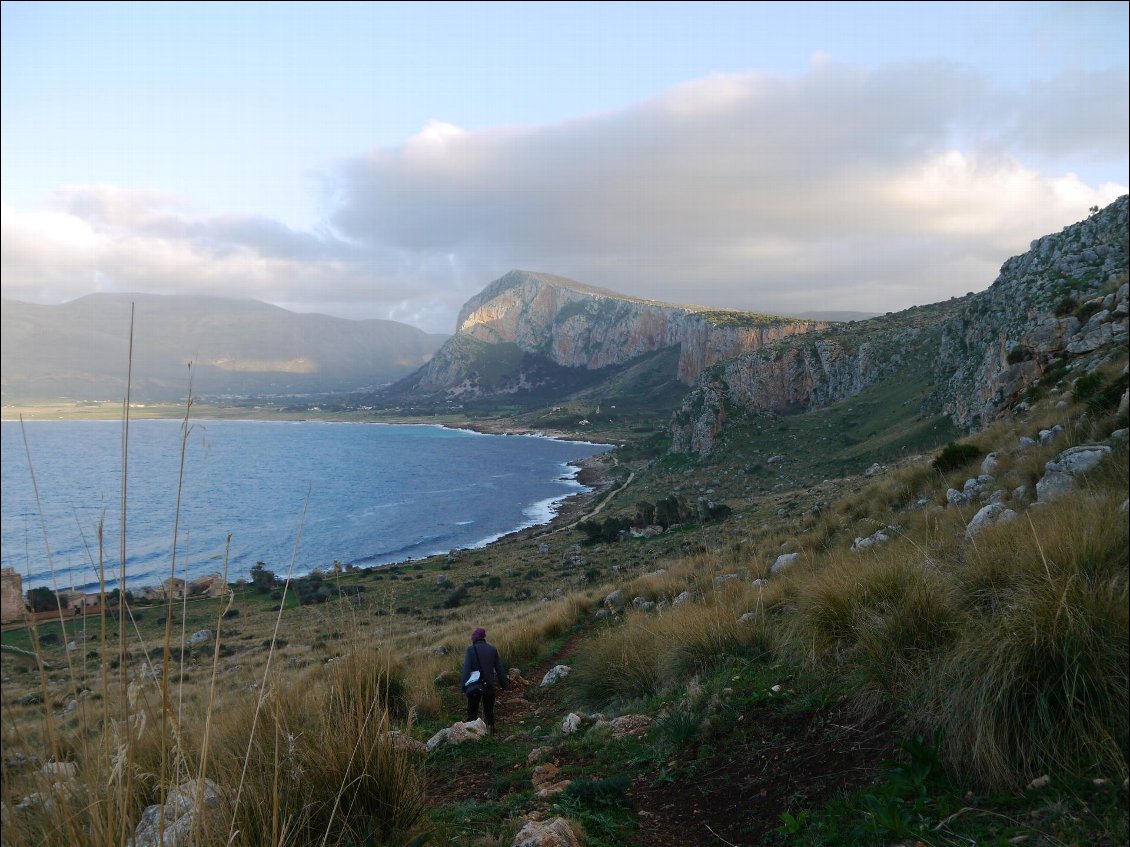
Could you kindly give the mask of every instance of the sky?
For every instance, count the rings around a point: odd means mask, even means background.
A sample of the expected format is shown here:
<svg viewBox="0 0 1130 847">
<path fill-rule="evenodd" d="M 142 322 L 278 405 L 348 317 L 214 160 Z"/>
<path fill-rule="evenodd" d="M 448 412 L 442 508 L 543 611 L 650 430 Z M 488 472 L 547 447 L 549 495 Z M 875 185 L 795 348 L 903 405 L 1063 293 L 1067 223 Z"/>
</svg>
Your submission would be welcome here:
<svg viewBox="0 0 1130 847">
<path fill-rule="evenodd" d="M 296 311 L 399 320 L 432 332 L 452 332 L 461 303 L 513 267 L 556 274 L 631 295 L 706 306 L 788 314 L 827 309 L 886 312 L 987 288 L 1006 259 L 1128 191 L 1128 3 L 91 3 L 3 2 L 0 32 L 0 276 L 3 298 L 53 304 L 100 291 L 252 297 Z"/>
</svg>

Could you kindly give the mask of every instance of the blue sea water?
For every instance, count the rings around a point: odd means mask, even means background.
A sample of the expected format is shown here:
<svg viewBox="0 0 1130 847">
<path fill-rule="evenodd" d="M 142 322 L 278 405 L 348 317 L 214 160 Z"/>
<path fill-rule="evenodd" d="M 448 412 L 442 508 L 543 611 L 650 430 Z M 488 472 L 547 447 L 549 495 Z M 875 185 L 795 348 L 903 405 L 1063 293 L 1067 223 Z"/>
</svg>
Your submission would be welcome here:
<svg viewBox="0 0 1130 847">
<path fill-rule="evenodd" d="M 184 466 L 176 540 L 176 575 L 186 579 L 222 571 L 226 537 L 230 533 L 229 581 L 245 575 L 258 560 L 281 575 L 301 573 L 339 561 L 363 567 L 420 558 L 453 549 L 482 546 L 511 531 L 550 521 L 560 500 L 584 490 L 568 463 L 605 451 L 608 446 L 530 436 L 496 436 L 431 426 L 311 422 L 193 421 L 184 440 L 180 420 L 141 420 L 130 422 L 126 527 L 126 586 L 155 585 L 170 576 L 183 440 Z M 27 451 L 18 421 L 0 423 L 0 504 L 2 508 L 2 563 L 23 575 L 25 589 L 39 585 L 93 589 L 98 584 L 99 524 L 103 529 L 102 552 L 109 588 L 116 586 L 120 560 L 122 472 L 122 424 L 118 421 L 26 421 Z"/>
</svg>

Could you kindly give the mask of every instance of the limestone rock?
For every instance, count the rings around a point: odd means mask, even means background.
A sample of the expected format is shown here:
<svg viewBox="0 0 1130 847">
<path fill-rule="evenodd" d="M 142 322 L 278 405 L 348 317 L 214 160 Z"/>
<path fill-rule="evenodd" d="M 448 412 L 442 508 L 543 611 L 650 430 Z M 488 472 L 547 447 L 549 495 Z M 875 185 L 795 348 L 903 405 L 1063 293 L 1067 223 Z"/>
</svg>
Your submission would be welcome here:
<svg viewBox="0 0 1130 847">
<path fill-rule="evenodd" d="M 547 821 L 528 821 L 515 837 L 510 847 L 581 847 L 581 843 L 565 818 L 557 817 Z"/>
<path fill-rule="evenodd" d="M 209 629 L 202 629 L 192 634 L 189 638 L 189 642 L 190 646 L 198 646 L 209 643 L 213 640 L 214 636 L 213 632 Z"/>
<path fill-rule="evenodd" d="M 610 721 L 614 738 L 621 738 L 629 735 L 636 736 L 644 734 L 649 730 L 653 719 L 649 716 L 642 714 L 632 714 L 615 718 Z"/>
<path fill-rule="evenodd" d="M 402 750 L 417 755 L 424 756 L 428 751 L 426 744 L 417 740 L 406 734 L 396 730 L 394 730 L 388 733 L 387 739 L 389 744 L 395 749 Z"/>
<path fill-rule="evenodd" d="M 1016 512 L 999 503 L 991 503 L 979 510 L 966 527 L 966 536 L 972 538 L 986 526 L 999 523 L 1007 523 L 1013 520 L 1018 516 Z"/>
<path fill-rule="evenodd" d="M 642 596 L 638 596 L 632 599 L 632 607 L 645 611 L 650 611 L 656 609 L 656 603 Z"/>
<path fill-rule="evenodd" d="M 686 603 L 694 601 L 695 597 L 694 593 L 688 590 L 689 591 L 684 591 L 674 598 L 672 605 L 674 607 L 678 607 Z"/>
<path fill-rule="evenodd" d="M 1085 444 L 1072 447 L 1062 452 L 1045 465 L 1045 474 L 1037 484 L 1037 501 L 1042 503 L 1059 498 L 1074 488 L 1075 477 L 1096 467 L 1104 457 L 1111 453 L 1111 446 L 1103 444 Z"/>
<path fill-rule="evenodd" d="M 472 741 L 480 740 L 488 735 L 489 729 L 483 719 L 479 718 L 472 722 L 457 722 L 446 728 L 440 730 L 426 742 L 426 748 L 428 752 L 432 752 L 442 744 L 456 745 Z"/>
<path fill-rule="evenodd" d="M 582 724 L 583 720 L 580 715 L 571 712 L 562 720 L 561 730 L 563 734 L 572 734 L 578 731 Z"/>
<path fill-rule="evenodd" d="M 570 780 L 560 778 L 560 770 L 556 764 L 549 762 L 536 766 L 531 774 L 531 781 L 539 798 L 551 797 L 561 793 L 569 786 Z"/>
<path fill-rule="evenodd" d="M 882 543 L 888 542 L 891 537 L 882 530 L 878 530 L 870 536 L 866 537 L 856 537 L 851 547 L 851 551 L 857 551 L 864 550 Z"/>
<path fill-rule="evenodd" d="M 603 605 L 608 608 L 618 610 L 623 610 L 625 603 L 624 595 L 622 591 L 618 590 L 614 590 L 605 597 L 603 601 Z"/>
<path fill-rule="evenodd" d="M 150 806 L 145 809 L 135 831 L 135 836 L 130 842 L 131 847 L 173 847 L 194 843 L 194 831 L 208 832 L 210 827 L 219 825 L 218 817 L 222 807 L 224 795 L 220 787 L 210 779 L 204 779 L 202 784 L 196 780 L 186 781 L 170 792 L 164 804 Z M 162 808 L 164 820 L 164 831 L 162 837 L 161 830 Z"/>
<path fill-rule="evenodd" d="M 800 556 L 799 553 L 794 552 L 792 553 L 785 553 L 778 556 L 769 570 L 771 574 L 775 574 L 791 566 L 797 562 Z"/>
<path fill-rule="evenodd" d="M 547 672 L 540 684 L 542 688 L 556 683 L 568 676 L 571 671 L 571 667 L 566 665 L 556 665 Z"/>
<path fill-rule="evenodd" d="M 713 583 L 715 587 L 723 586 L 729 583 L 738 581 L 741 577 L 736 573 L 717 574 L 713 579 Z"/>
</svg>

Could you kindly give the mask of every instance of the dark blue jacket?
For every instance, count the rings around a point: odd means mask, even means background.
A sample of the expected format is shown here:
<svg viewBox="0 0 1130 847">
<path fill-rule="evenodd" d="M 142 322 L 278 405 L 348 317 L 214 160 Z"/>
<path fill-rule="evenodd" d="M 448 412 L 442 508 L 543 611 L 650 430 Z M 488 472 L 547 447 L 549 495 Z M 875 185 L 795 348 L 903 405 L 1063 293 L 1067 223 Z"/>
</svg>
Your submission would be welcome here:
<svg viewBox="0 0 1130 847">
<path fill-rule="evenodd" d="M 484 683 L 491 688 L 495 687 L 494 682 L 496 674 L 499 686 L 503 690 L 507 690 L 509 686 L 506 670 L 502 663 L 497 649 L 481 638 L 468 647 L 465 655 L 461 680 L 461 688 L 474 670 L 479 669 Z M 478 655 L 478 665 L 476 666 L 475 657 L 476 651 Z"/>
</svg>

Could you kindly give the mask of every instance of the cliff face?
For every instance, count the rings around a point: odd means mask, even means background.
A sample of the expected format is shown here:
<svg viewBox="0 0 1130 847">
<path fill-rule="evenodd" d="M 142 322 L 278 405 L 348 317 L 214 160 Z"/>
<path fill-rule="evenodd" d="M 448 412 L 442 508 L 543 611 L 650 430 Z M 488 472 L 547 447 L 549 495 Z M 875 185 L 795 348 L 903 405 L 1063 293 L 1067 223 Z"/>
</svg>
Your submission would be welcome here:
<svg viewBox="0 0 1130 847">
<path fill-rule="evenodd" d="M 468 376 L 465 338 L 493 344 L 513 344 L 524 352 L 540 354 L 559 366 L 594 370 L 624 363 L 648 353 L 672 347 L 680 347 L 676 378 L 689 386 L 703 369 L 714 363 L 782 339 L 826 326 L 816 321 L 765 316 L 739 312 L 716 312 L 631 298 L 552 275 L 514 270 L 492 283 L 463 307 L 458 319 L 456 336 L 439 351 L 422 373 L 417 385 L 424 389 L 448 388 L 463 383 Z"/>
<path fill-rule="evenodd" d="M 674 452 L 708 452 L 728 419 L 727 410 L 774 412 L 820 407 L 854 395 L 883 378 L 904 371 L 908 377 L 926 375 L 932 387 L 922 405 L 946 413 L 959 426 L 974 426 L 996 416 L 1051 367 L 1088 368 L 1127 344 L 1127 196 L 1088 219 L 1033 242 L 1028 253 L 1006 260 L 996 281 L 985 291 L 959 299 L 849 324 L 838 325 L 798 338 L 785 340 L 707 369 L 672 420 Z"/>
<path fill-rule="evenodd" d="M 969 299 L 957 315 L 945 324 L 937 355 L 938 398 L 944 411 L 962 426 L 990 420 L 1000 408 L 1013 401 L 1054 363 L 1086 362 L 1110 347 L 1127 344 L 1128 196 L 1124 196 L 1104 210 L 1060 232 L 1033 241 L 1028 252 L 1005 261 L 993 286 Z"/>
</svg>

